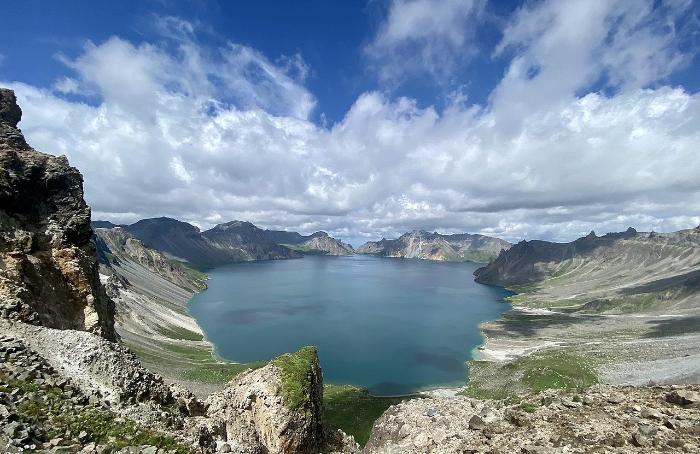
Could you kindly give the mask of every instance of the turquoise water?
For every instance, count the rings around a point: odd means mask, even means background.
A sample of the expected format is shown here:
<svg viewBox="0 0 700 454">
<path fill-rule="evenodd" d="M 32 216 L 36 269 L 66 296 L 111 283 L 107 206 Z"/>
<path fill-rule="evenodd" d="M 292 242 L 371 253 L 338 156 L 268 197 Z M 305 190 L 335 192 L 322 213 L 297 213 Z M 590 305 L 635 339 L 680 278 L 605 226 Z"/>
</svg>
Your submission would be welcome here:
<svg viewBox="0 0 700 454">
<path fill-rule="evenodd" d="M 306 345 L 317 345 L 326 383 L 348 383 L 369 388 L 373 393 L 388 395 L 401 394 L 429 388 L 464 384 L 467 372 L 465 362 L 471 358 L 471 351 L 483 341 L 478 326 L 481 322 L 498 318 L 509 306 L 501 301 L 507 291 L 474 283 L 472 273 L 480 265 L 471 263 L 450 263 L 403 259 L 377 258 L 369 256 L 339 257 L 307 256 L 301 259 L 236 264 L 209 270 L 209 288 L 191 299 L 190 310 L 222 358 L 243 362 L 265 360 Z"/>
</svg>

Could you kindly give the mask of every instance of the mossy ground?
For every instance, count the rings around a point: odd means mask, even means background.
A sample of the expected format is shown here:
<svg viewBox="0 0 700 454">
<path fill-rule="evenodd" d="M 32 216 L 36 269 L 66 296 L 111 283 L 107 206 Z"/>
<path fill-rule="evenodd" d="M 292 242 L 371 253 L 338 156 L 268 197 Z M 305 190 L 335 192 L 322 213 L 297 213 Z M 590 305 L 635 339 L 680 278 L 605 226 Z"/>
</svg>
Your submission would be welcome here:
<svg viewBox="0 0 700 454">
<path fill-rule="evenodd" d="M 552 352 L 525 356 L 516 360 L 516 367 L 523 371 L 522 381 L 531 391 L 541 391 L 552 388 L 569 389 L 587 387 L 597 383 L 598 381 L 594 366 L 591 361 L 587 361 L 581 357 L 567 352 Z"/>
<path fill-rule="evenodd" d="M 282 386 L 281 391 L 285 404 L 288 408 L 295 409 L 300 408 L 304 403 L 308 401 L 312 386 L 312 373 L 318 362 L 317 349 L 312 346 L 302 347 L 298 352 L 284 354 L 272 360 L 271 363 L 280 368 L 282 372 Z"/>
<path fill-rule="evenodd" d="M 367 390 L 349 385 L 324 385 L 324 394 L 325 414 L 327 426 L 332 430 L 341 429 L 346 433 L 353 436 L 360 445 L 364 445 L 368 441 L 373 424 L 390 406 L 414 397 L 410 396 L 402 397 L 380 397 L 371 395 Z"/>
<path fill-rule="evenodd" d="M 0 386 L 0 391 L 10 393 L 16 389 L 25 394 L 25 398 L 16 408 L 17 417 L 22 422 L 39 429 L 44 433 L 47 441 L 54 438 L 70 436 L 76 437 L 82 432 L 87 433 L 80 442 L 104 445 L 113 449 L 119 449 L 128 446 L 150 445 L 180 454 L 193 452 L 187 447 L 181 444 L 171 437 L 157 431 L 142 427 L 132 420 L 120 417 L 106 410 L 77 404 L 59 388 L 43 388 L 33 383 L 12 379 L 5 376 L 0 376 L 5 385 Z"/>
</svg>

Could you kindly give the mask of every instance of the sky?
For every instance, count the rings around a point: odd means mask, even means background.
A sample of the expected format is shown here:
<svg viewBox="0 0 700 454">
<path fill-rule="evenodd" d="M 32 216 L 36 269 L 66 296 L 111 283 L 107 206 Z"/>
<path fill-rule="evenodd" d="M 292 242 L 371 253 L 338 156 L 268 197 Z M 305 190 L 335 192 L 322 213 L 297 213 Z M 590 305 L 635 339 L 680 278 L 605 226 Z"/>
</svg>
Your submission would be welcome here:
<svg viewBox="0 0 700 454">
<path fill-rule="evenodd" d="M 15 90 L 24 113 L 20 126 L 31 145 L 44 152 L 67 157 L 84 175 L 86 197 L 95 218 L 126 224 L 146 217 L 169 216 L 206 228 L 234 219 L 248 220 L 264 228 L 295 230 L 306 234 L 321 229 L 354 244 L 420 229 L 445 233 L 467 232 L 487 234 L 513 241 L 528 239 L 569 241 L 593 231 L 602 233 L 634 227 L 642 231 L 671 231 L 698 226 L 700 217 L 700 2 L 689 0 L 552 0 L 546 1 L 414 0 L 234 2 L 214 1 L 100 1 L 47 2 L 31 0 L 4 5 L 0 42 L 0 85 Z"/>
</svg>

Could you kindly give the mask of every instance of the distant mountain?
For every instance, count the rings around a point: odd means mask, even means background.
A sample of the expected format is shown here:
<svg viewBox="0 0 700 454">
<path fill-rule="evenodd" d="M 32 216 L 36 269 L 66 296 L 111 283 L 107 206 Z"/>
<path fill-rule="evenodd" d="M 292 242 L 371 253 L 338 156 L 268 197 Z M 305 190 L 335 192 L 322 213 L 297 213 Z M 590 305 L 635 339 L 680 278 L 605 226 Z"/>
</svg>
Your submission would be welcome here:
<svg viewBox="0 0 700 454">
<path fill-rule="evenodd" d="M 249 222 L 241 221 L 233 221 L 218 225 L 213 228 L 202 233 L 202 236 L 214 246 L 222 250 L 229 251 L 233 251 L 243 260 L 247 261 L 252 260 L 269 260 L 301 257 L 299 253 L 276 243 L 267 238 L 264 231 Z"/>
<path fill-rule="evenodd" d="M 267 238 L 277 243 L 302 252 L 311 254 L 330 255 L 338 256 L 355 254 L 354 248 L 350 245 L 332 237 L 325 232 L 321 231 L 316 232 L 310 235 L 302 235 L 297 232 L 281 231 L 265 230 L 264 232 Z"/>
<path fill-rule="evenodd" d="M 285 231 L 268 230 L 264 230 L 266 237 L 270 240 L 278 244 L 300 244 L 309 239 L 309 236 L 304 236 L 297 232 Z"/>
<path fill-rule="evenodd" d="M 593 233 L 569 243 L 555 243 L 544 241 L 523 241 L 502 252 L 495 260 L 475 272 L 477 282 L 507 287 L 519 293 L 517 303 L 533 307 L 550 307 L 565 306 L 570 309 L 600 312 L 649 312 L 662 311 L 666 313 L 700 309 L 700 228 L 670 233 L 641 233 L 631 228 L 621 233 L 611 233 L 599 237 Z"/>
<path fill-rule="evenodd" d="M 357 249 L 357 253 L 391 257 L 413 258 L 446 261 L 464 261 L 487 262 L 498 256 L 501 251 L 509 248 L 511 244 L 506 241 L 497 238 L 476 234 L 462 234 L 444 235 L 436 233 L 432 233 L 422 230 L 414 230 L 413 232 L 407 233 L 396 239 L 385 239 L 375 242 L 368 242 Z"/>
<path fill-rule="evenodd" d="M 149 272 L 157 275 L 181 288 L 191 292 L 196 292 L 206 288 L 203 274 L 188 268 L 178 261 L 167 257 L 155 249 L 149 248 L 123 228 L 117 227 L 113 228 L 98 228 L 94 229 L 98 260 L 100 264 L 118 271 L 120 275 L 126 276 L 129 281 L 135 280 L 135 265 L 144 268 Z"/>
<path fill-rule="evenodd" d="M 249 223 L 237 221 L 219 225 L 203 233 L 193 225 L 170 218 L 162 217 L 161 218 L 145 219 L 123 228 L 147 245 L 174 258 L 200 266 L 214 266 L 234 262 L 256 260 L 293 258 L 301 255 L 297 252 L 280 246 L 266 238 L 262 230 Z"/>
<path fill-rule="evenodd" d="M 109 221 L 99 220 L 94 220 L 96 221 L 91 221 L 91 226 L 93 229 L 102 228 L 106 228 L 108 229 L 118 227 L 123 227 L 123 225 L 118 225 L 113 223 Z"/>
</svg>

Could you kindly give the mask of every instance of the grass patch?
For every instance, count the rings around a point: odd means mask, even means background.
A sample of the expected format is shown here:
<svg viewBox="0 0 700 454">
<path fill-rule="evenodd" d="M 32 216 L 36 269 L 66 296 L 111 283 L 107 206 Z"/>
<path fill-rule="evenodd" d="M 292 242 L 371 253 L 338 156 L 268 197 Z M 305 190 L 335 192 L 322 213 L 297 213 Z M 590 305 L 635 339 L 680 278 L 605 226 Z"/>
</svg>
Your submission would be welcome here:
<svg viewBox="0 0 700 454">
<path fill-rule="evenodd" d="M 349 385 L 324 385 L 324 393 L 325 415 L 327 425 L 331 430 L 341 429 L 346 433 L 353 436 L 360 445 L 364 446 L 368 441 L 373 424 L 390 406 L 411 398 L 411 396 L 401 397 L 382 397 L 372 396 L 367 390 Z"/>
<path fill-rule="evenodd" d="M 515 366 L 523 371 L 522 382 L 533 391 L 541 391 L 554 388 L 567 389 L 587 387 L 599 382 L 593 365 L 578 356 L 562 352 L 554 352 L 545 354 L 538 354 L 522 357 L 515 361 Z"/>
<path fill-rule="evenodd" d="M 537 410 L 538 406 L 530 402 L 522 402 L 519 406 L 520 409 L 528 413 L 533 413 Z"/>
<path fill-rule="evenodd" d="M 282 386 L 281 391 L 286 406 L 291 409 L 298 409 L 310 398 L 312 373 L 318 362 L 317 349 L 312 346 L 302 347 L 298 352 L 284 354 L 272 360 L 271 363 L 280 368 L 282 372 Z"/>
<path fill-rule="evenodd" d="M 161 346 L 165 349 L 183 359 L 191 361 L 206 362 L 212 360 L 212 353 L 207 349 L 199 348 L 195 346 L 180 345 L 169 343 L 162 343 Z"/>
<path fill-rule="evenodd" d="M 158 326 L 154 329 L 162 335 L 171 339 L 194 341 L 202 341 L 204 337 L 200 334 L 182 327 L 176 326 Z"/>
<path fill-rule="evenodd" d="M 240 373 L 250 369 L 256 369 L 265 365 L 265 362 L 256 362 L 252 363 L 216 363 L 203 365 L 184 370 L 180 375 L 183 379 L 196 382 L 211 384 L 224 384 Z"/>
</svg>

